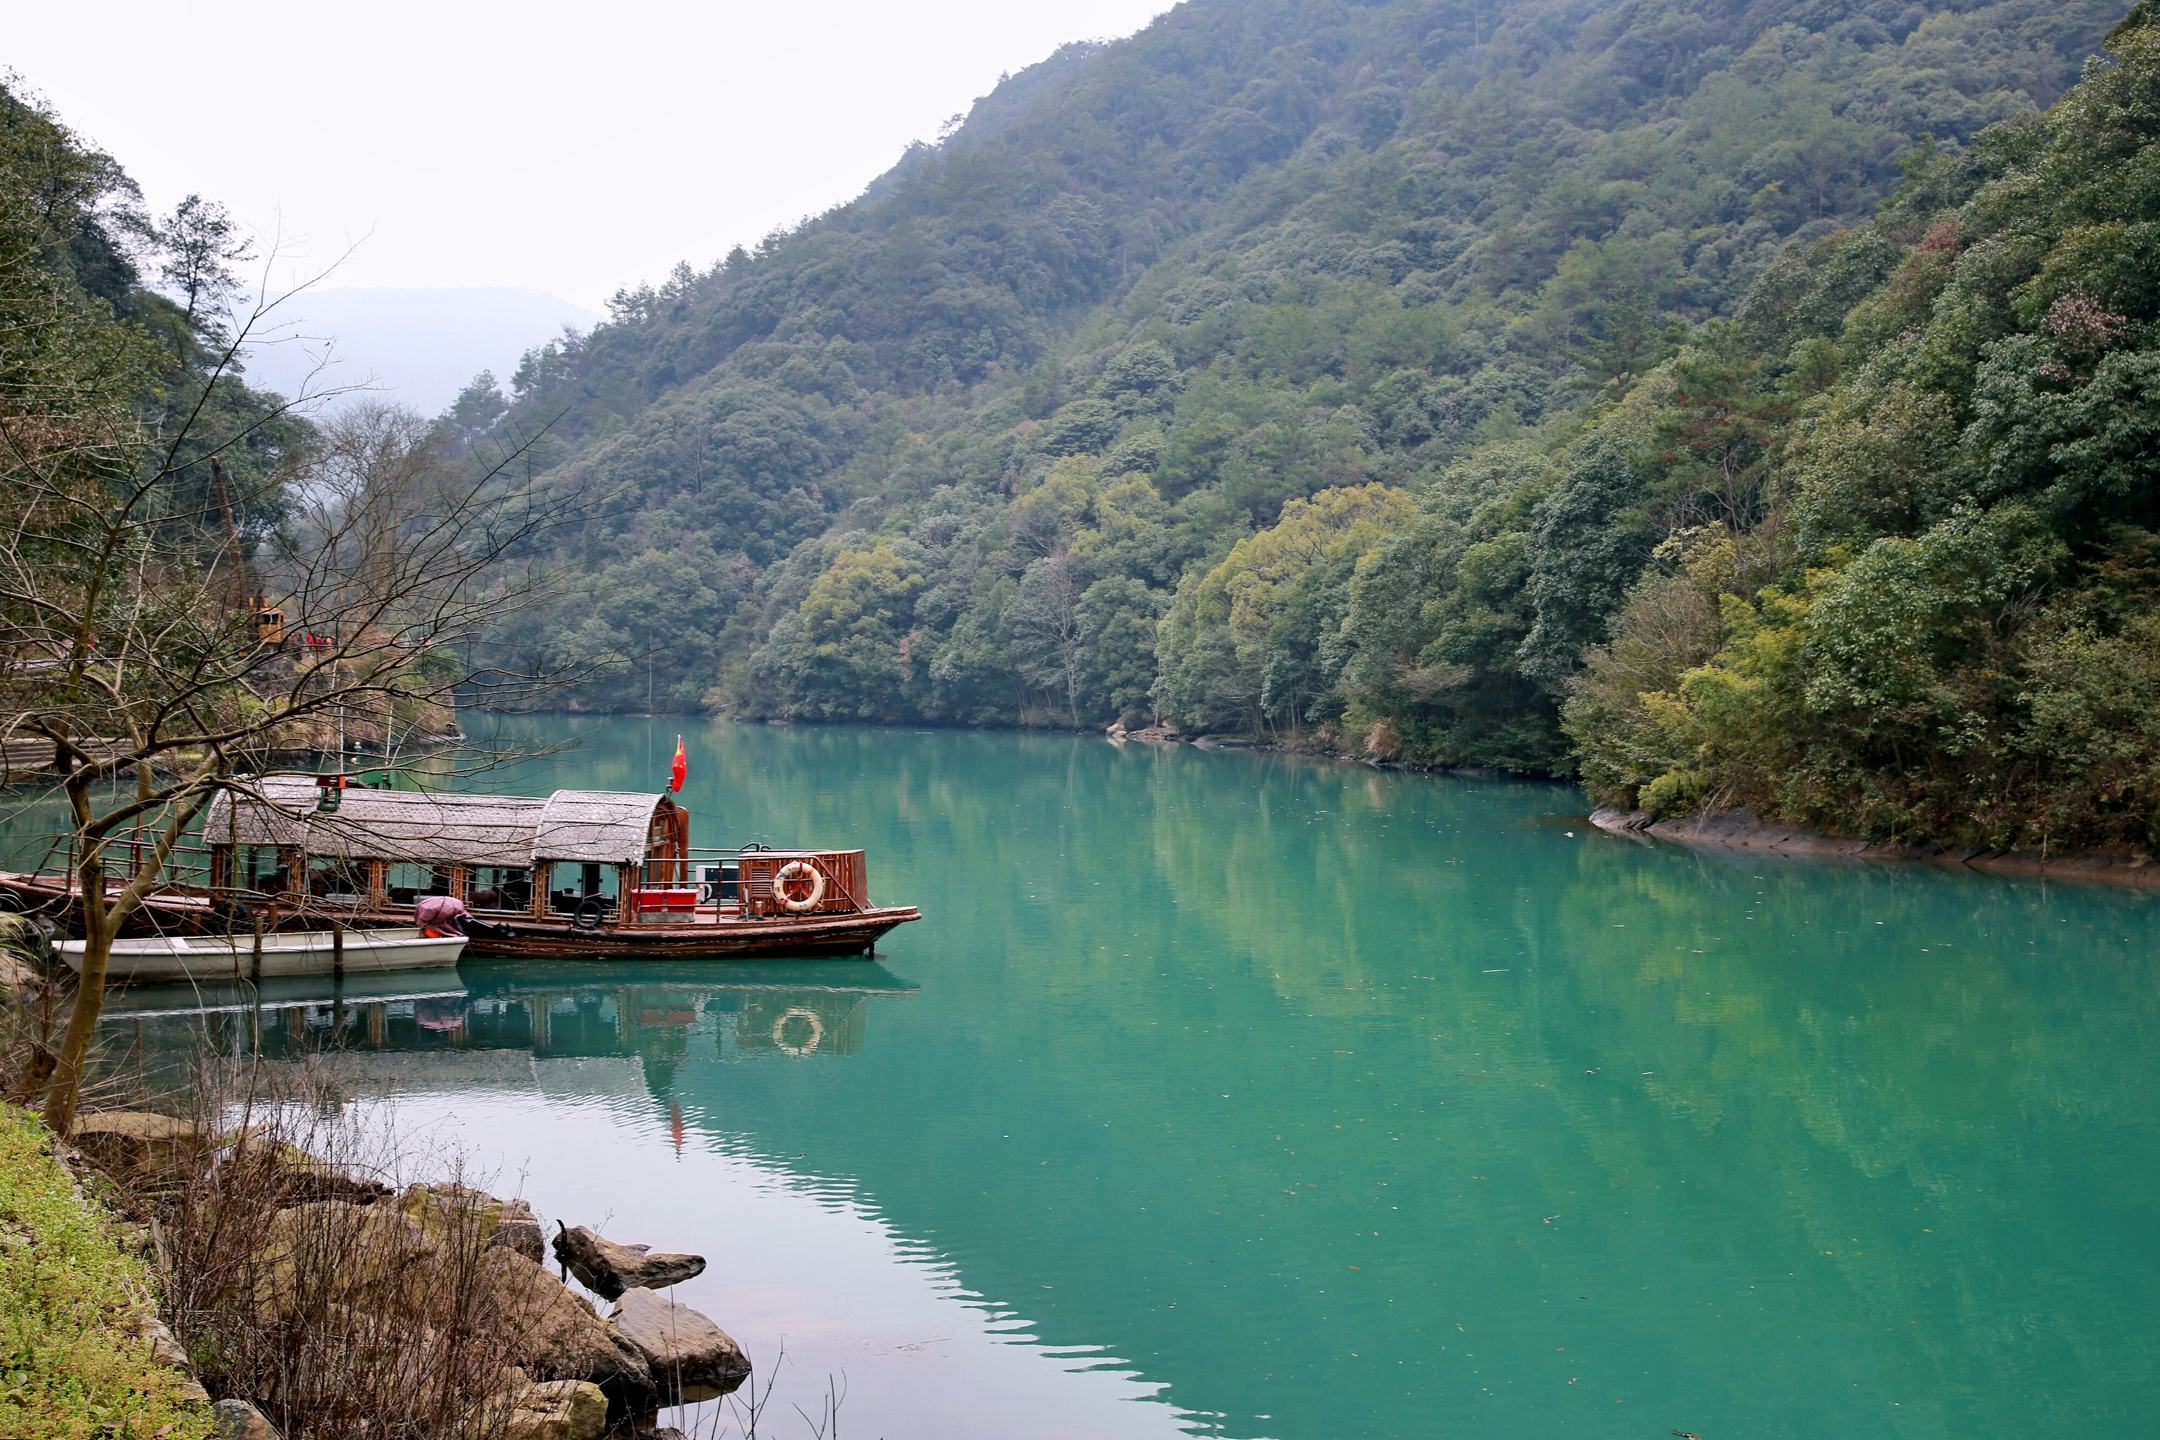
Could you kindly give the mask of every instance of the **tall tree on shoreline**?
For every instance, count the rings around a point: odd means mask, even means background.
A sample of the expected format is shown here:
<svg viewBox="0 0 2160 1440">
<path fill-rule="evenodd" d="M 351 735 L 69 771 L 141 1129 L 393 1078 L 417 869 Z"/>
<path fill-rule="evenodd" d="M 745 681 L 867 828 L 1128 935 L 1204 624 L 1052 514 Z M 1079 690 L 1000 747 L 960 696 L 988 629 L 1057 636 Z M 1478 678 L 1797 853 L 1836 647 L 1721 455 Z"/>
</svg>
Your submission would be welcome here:
<svg viewBox="0 0 2160 1440">
<path fill-rule="evenodd" d="M 224 321 L 233 236 L 204 233 L 187 294 L 209 310 L 190 313 L 135 286 L 110 287 L 134 262 L 107 219 L 122 180 L 41 109 L 0 92 L 0 333 L 0 487 L 10 525 L 0 535 L 0 737 L 49 742 L 67 811 L 70 868 L 86 944 L 77 996 L 50 1065 L 43 1115 L 57 1133 L 69 1130 L 101 1004 L 112 942 L 154 886 L 170 879 L 191 825 L 219 790 L 243 790 L 279 756 L 313 752 L 355 715 L 406 723 L 501 687 L 497 674 L 461 660 L 478 625 L 539 595 L 543 578 L 512 561 L 568 512 L 504 481 L 524 449 L 509 447 L 487 464 L 459 458 L 425 421 L 375 406 L 319 432 L 296 425 L 296 403 L 251 391 L 236 378 L 234 358 L 280 302 L 267 294 Z M 109 294 L 88 290 L 56 256 L 101 255 Z M 265 625 L 258 604 L 280 607 L 289 625 Z M 269 451 L 249 447 L 281 427 L 287 434 Z"/>
</svg>

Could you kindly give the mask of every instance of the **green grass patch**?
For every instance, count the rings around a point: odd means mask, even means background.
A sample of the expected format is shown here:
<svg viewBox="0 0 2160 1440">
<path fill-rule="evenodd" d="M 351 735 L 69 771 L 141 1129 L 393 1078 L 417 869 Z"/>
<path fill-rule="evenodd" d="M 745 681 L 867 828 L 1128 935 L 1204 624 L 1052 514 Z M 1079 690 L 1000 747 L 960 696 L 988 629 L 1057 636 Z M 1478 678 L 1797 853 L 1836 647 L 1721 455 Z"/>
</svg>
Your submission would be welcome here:
<svg viewBox="0 0 2160 1440">
<path fill-rule="evenodd" d="M 111 1217 L 79 1198 L 35 1115 L 0 1102 L 0 1435 L 13 1440 L 205 1440 L 214 1430 L 207 1407 L 182 1399 L 185 1377 L 153 1360 L 148 1341 L 135 1337 L 132 1324 L 151 1292 L 151 1276 L 143 1260 L 123 1246 Z"/>
</svg>

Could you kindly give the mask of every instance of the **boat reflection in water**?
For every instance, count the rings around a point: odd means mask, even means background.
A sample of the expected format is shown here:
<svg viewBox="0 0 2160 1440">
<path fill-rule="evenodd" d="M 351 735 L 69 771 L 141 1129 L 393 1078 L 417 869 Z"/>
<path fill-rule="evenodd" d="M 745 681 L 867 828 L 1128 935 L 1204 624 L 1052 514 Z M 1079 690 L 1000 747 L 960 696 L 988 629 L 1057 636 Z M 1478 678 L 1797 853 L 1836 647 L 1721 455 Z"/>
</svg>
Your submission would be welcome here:
<svg viewBox="0 0 2160 1440">
<path fill-rule="evenodd" d="M 870 961 L 744 962 L 506 963 L 468 962 L 455 971 L 354 976 L 337 985 L 327 978 L 266 979 L 259 984 L 135 986 L 110 997 L 103 1018 L 109 1065 L 139 1065 L 151 1075 L 172 1075 L 205 1049 L 228 1056 L 292 1061 L 337 1054 L 345 1079 L 417 1083 L 469 1079 L 487 1059 L 641 1057 L 650 1089 L 664 1091 L 699 1028 L 710 1030 L 720 1058 L 805 1060 L 853 1055 L 864 1047 L 871 999 L 907 995 L 917 988 Z M 403 1057 L 402 1063 L 371 1064 L 370 1055 Z"/>
</svg>

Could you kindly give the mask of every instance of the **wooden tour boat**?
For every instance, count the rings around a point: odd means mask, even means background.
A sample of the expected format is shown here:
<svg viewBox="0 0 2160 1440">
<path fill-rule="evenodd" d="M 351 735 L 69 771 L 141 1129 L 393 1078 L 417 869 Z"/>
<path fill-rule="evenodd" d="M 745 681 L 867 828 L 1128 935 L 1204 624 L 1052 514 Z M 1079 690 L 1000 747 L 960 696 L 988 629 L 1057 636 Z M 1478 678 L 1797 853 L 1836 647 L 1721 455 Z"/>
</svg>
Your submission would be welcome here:
<svg viewBox="0 0 2160 1440">
<path fill-rule="evenodd" d="M 454 968 L 468 941 L 463 936 L 427 934 L 408 925 L 402 928 L 279 932 L 263 935 L 258 946 L 254 935 L 165 935 L 115 940 L 108 962 L 108 980 L 123 984 L 169 981 L 224 982 L 271 978 Z M 86 942 L 63 939 L 55 947 L 69 967 L 80 972 Z"/>
<path fill-rule="evenodd" d="M 872 905 L 862 850 L 692 849 L 689 812 L 664 793 L 559 790 L 544 798 L 344 788 L 339 777 L 271 775 L 254 782 L 253 793 L 220 793 L 204 817 L 200 848 L 174 857 L 166 879 L 146 896 L 140 922 L 161 932 L 323 929 L 334 919 L 350 927 L 412 927 L 416 902 L 431 895 L 456 895 L 471 911 L 470 954 L 560 958 L 727 958 L 868 955 L 884 933 L 921 915 L 915 907 Z M 67 919 L 78 897 L 71 864 L 30 873 L 0 873 L 0 901 Z M 123 885 L 148 844 L 113 845 L 113 888 Z"/>
</svg>

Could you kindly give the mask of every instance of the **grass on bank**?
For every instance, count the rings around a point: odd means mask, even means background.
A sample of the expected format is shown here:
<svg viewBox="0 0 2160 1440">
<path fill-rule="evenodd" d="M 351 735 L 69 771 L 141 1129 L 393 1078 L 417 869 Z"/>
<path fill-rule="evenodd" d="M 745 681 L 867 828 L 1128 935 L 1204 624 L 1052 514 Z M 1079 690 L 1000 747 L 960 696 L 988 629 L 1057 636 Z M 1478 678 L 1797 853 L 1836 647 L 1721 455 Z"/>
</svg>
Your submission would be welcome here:
<svg viewBox="0 0 2160 1440">
<path fill-rule="evenodd" d="M 142 1311 L 150 1288 L 147 1265 L 123 1246 L 111 1218 L 78 1197 L 38 1118 L 17 1106 L 0 1103 L 0 1435 L 13 1440 L 206 1440 L 214 1428 L 207 1407 L 183 1399 L 185 1377 L 156 1362 L 131 1323 Z"/>
</svg>

